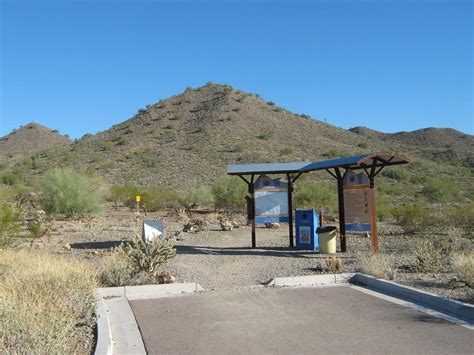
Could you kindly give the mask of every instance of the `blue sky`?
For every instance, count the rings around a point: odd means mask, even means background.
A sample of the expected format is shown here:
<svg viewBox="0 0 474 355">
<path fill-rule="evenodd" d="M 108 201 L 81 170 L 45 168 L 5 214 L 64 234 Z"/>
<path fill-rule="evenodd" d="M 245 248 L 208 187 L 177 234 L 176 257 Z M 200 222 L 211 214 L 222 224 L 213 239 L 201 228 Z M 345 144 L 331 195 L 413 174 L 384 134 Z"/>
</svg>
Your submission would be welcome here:
<svg viewBox="0 0 474 355">
<path fill-rule="evenodd" d="M 229 84 L 239 89 L 259 94 L 264 98 L 297 113 L 304 113 L 344 128 L 360 125 L 387 132 L 410 130 L 426 127 L 451 127 L 473 134 L 473 9 L 471 1 L 450 0 L 348 1 L 339 0 L 303 1 L 161 1 L 145 0 L 47 1 L 1 0 L 1 83 L 0 136 L 23 124 L 33 121 L 46 125 L 74 138 L 104 130 L 132 116 L 140 108 L 181 92 L 187 87 L 198 87 L 210 81 Z"/>
</svg>

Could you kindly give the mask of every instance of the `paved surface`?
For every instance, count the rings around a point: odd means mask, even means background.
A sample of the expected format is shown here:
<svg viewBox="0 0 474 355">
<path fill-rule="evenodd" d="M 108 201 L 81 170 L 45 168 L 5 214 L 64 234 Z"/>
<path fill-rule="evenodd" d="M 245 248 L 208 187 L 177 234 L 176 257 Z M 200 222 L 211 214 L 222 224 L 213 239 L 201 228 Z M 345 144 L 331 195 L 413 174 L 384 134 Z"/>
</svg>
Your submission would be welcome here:
<svg viewBox="0 0 474 355">
<path fill-rule="evenodd" d="M 209 292 L 184 296 L 150 300 L 132 301 L 131 305 L 141 331 L 147 351 L 151 354 L 183 353 L 204 354 L 244 353 L 258 354 L 273 353 L 283 354 L 350 353 L 462 353 L 471 354 L 474 348 L 473 331 L 463 327 L 358 291 L 348 286 L 335 286 L 320 288 L 296 288 L 292 289 L 264 288 L 242 289 L 230 291 Z"/>
</svg>

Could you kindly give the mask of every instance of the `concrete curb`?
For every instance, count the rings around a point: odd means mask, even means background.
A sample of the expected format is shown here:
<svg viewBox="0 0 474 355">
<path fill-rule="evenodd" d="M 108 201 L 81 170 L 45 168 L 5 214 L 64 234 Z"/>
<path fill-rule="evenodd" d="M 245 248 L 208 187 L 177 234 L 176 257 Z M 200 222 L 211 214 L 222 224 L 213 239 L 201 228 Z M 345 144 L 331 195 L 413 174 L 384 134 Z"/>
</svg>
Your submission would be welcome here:
<svg viewBox="0 0 474 355">
<path fill-rule="evenodd" d="M 168 297 L 173 295 L 177 295 L 187 293 L 191 293 L 203 291 L 203 288 L 199 284 L 195 283 L 181 283 L 177 284 L 148 285 L 138 286 L 125 286 L 125 295 L 128 300 L 137 300 L 150 299 L 164 297 Z"/>
<path fill-rule="evenodd" d="M 346 283 L 355 275 L 352 273 L 345 273 L 343 274 L 330 274 L 312 275 L 289 277 L 285 277 L 275 278 L 270 281 L 266 286 L 285 287 L 295 287 L 318 286 L 326 286 Z"/>
<path fill-rule="evenodd" d="M 203 289 L 198 283 L 184 283 L 180 284 L 173 284 L 132 286 L 101 288 L 96 291 L 99 300 L 97 306 L 97 342 L 94 354 L 99 355 L 124 354 L 146 354 L 145 347 L 134 315 L 129 303 L 132 300 L 139 300 L 175 296 L 182 294 L 203 291 Z"/>
<path fill-rule="evenodd" d="M 380 279 L 364 274 L 356 273 L 349 280 L 350 283 L 355 284 L 362 285 L 372 290 L 415 303 L 455 317 L 461 319 L 470 323 L 474 323 L 474 305 L 464 303 L 431 293 L 407 286 L 401 285 L 392 281 Z"/>
<path fill-rule="evenodd" d="M 111 332 L 108 321 L 107 314 L 104 303 L 103 299 L 99 298 L 97 306 L 97 341 L 95 350 L 95 354 L 101 354 L 112 355 L 112 339 Z"/>
</svg>

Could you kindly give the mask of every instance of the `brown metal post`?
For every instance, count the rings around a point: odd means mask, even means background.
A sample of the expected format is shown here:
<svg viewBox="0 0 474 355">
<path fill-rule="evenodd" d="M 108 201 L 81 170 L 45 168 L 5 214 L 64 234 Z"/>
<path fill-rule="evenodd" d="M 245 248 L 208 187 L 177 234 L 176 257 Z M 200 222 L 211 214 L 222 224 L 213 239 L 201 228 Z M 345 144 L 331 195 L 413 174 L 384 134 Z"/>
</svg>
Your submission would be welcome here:
<svg viewBox="0 0 474 355">
<path fill-rule="evenodd" d="M 288 182 L 288 214 L 289 222 L 288 220 L 289 230 L 289 246 L 292 247 L 294 246 L 294 240 L 293 242 L 294 237 L 293 230 L 293 211 L 292 202 L 293 182 L 290 175 L 291 174 L 287 174 Z"/>
<path fill-rule="evenodd" d="M 376 197 L 374 183 L 374 179 L 375 178 L 371 177 L 369 179 L 370 183 L 371 215 L 371 240 L 372 254 L 374 255 L 378 253 L 379 249 L 379 240 L 377 228 L 377 224 L 376 201 Z"/>
<path fill-rule="evenodd" d="M 345 219 L 344 205 L 343 184 L 343 177 L 339 169 L 340 168 L 335 169 L 337 178 L 338 190 L 338 196 L 339 216 L 340 238 L 341 252 L 346 252 L 347 250 L 346 240 Z"/>
</svg>

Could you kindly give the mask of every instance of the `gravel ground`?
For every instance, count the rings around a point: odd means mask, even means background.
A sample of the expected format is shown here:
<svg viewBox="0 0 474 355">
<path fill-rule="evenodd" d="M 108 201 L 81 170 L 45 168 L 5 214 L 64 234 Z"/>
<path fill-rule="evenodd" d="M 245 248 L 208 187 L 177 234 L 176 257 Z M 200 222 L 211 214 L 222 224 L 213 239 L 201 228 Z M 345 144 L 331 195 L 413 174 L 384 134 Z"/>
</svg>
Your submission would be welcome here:
<svg viewBox="0 0 474 355">
<path fill-rule="evenodd" d="M 175 276 L 177 282 L 198 282 L 207 290 L 229 289 L 262 284 L 275 277 L 294 276 L 328 272 L 325 262 L 328 256 L 308 251 L 295 250 L 288 247 L 288 232 L 287 225 L 283 224 L 280 229 L 257 228 L 257 249 L 251 249 L 251 229 L 246 225 L 232 231 L 221 231 L 217 223 L 211 223 L 208 230 L 196 233 L 181 233 L 182 240 L 176 241 L 177 256 L 164 267 Z M 123 240 L 131 239 L 137 233 L 141 232 L 141 220 L 137 221 L 133 212 L 126 210 L 117 211 L 109 207 L 103 215 L 92 220 L 74 221 L 67 220 L 54 222 L 54 231 L 51 237 L 35 242 L 36 246 L 57 254 L 61 254 L 99 264 L 102 257 L 108 253 Z M 396 281 L 459 300 L 474 303 L 473 289 L 463 285 L 448 283 L 454 278 L 454 274 L 414 274 L 403 270 L 408 255 L 420 236 L 405 235 L 393 227 L 380 224 L 381 236 L 381 253 L 394 255 L 401 269 L 398 273 Z M 341 272 L 354 272 L 357 268 L 357 254 L 370 254 L 370 239 L 363 237 L 348 237 L 348 253 L 336 255 L 342 260 Z M 171 233 L 180 230 L 183 225 L 177 222 L 174 216 L 154 214 L 140 217 L 146 219 L 158 219 L 163 218 L 166 222 L 166 230 Z"/>
</svg>

